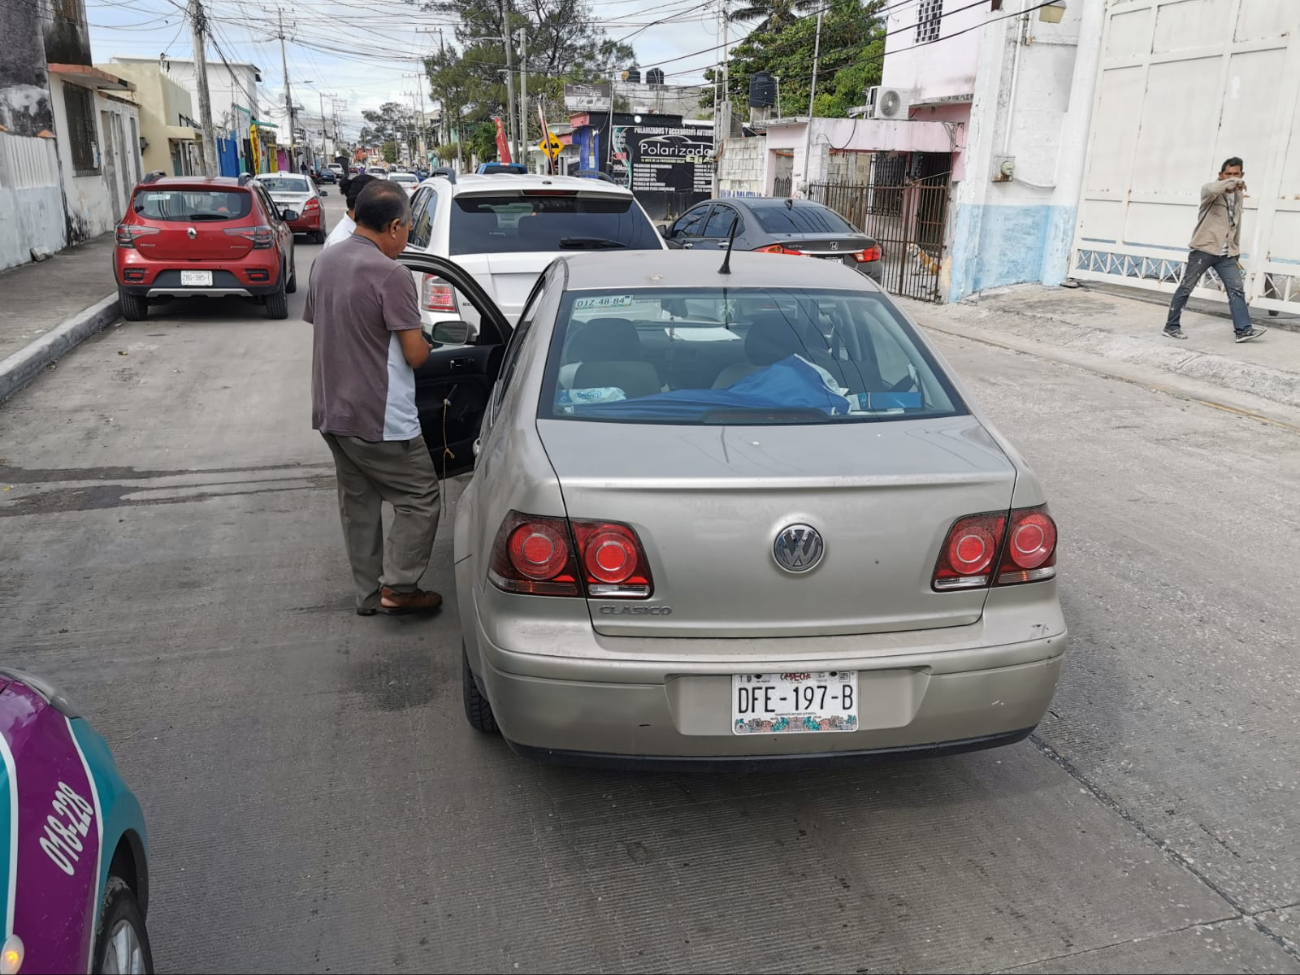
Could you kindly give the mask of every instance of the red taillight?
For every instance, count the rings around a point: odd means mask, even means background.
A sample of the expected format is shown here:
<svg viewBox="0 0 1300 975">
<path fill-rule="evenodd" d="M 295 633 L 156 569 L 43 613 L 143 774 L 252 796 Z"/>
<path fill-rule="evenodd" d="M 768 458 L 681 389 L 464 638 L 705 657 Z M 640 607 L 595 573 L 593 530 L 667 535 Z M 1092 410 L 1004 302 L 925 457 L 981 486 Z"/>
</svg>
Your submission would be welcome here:
<svg viewBox="0 0 1300 975">
<path fill-rule="evenodd" d="M 774 244 L 759 248 L 754 251 L 756 253 L 779 254 L 798 256 L 806 256 L 804 252 L 787 248 L 780 244 Z"/>
<path fill-rule="evenodd" d="M 643 549 L 633 529 L 621 523 L 576 521 L 571 524 L 564 519 L 527 515 L 511 511 L 501 528 L 494 545 L 489 573 L 490 582 L 503 591 L 532 595 L 575 596 L 588 595 L 594 598 L 648 598 L 654 589 Z"/>
<path fill-rule="evenodd" d="M 493 584 L 504 591 L 536 595 L 575 596 L 581 594 L 566 519 L 531 516 L 511 511 L 500 529 L 493 549 L 489 577 Z"/>
<path fill-rule="evenodd" d="M 160 233 L 160 228 L 151 227 L 142 225 L 122 223 L 117 225 L 115 237 L 117 246 L 123 248 L 131 248 L 135 246 L 134 241 L 139 238 Z"/>
<path fill-rule="evenodd" d="M 224 234 L 232 236 L 241 236 L 251 241 L 254 249 L 267 249 L 273 245 L 275 236 L 271 227 L 266 225 L 258 225 L 224 229 Z"/>
<path fill-rule="evenodd" d="M 1042 506 L 1011 510 L 1009 526 L 1007 516 L 999 512 L 968 516 L 958 519 L 949 531 L 933 575 L 932 586 L 937 591 L 960 589 L 985 588 L 991 584 L 1005 585 L 1049 579 L 1055 575 L 1056 527 Z"/>
<path fill-rule="evenodd" d="M 426 310 L 438 312 L 456 312 L 456 305 L 453 290 L 449 285 L 438 283 L 441 279 L 431 275 L 425 275 L 423 279 L 423 305 Z"/>
<path fill-rule="evenodd" d="M 319 209 L 319 203 L 315 198 L 311 198 L 306 201 L 302 212 Z"/>
<path fill-rule="evenodd" d="M 962 517 L 950 529 L 933 576 L 932 585 L 935 590 L 982 588 L 989 584 L 991 568 L 1001 546 L 1007 517 L 999 512 Z"/>
<path fill-rule="evenodd" d="M 646 598 L 652 594 L 652 583 L 648 564 L 638 537 L 631 527 L 618 523 L 575 521 L 573 526 L 585 573 L 584 579 L 589 595 L 596 598 Z"/>
<path fill-rule="evenodd" d="M 882 251 L 879 245 L 873 245 L 873 246 L 852 254 L 856 261 L 860 263 L 872 261 L 879 261 L 882 257 Z"/>
<path fill-rule="evenodd" d="M 1053 577 L 1055 573 L 1055 561 L 1057 534 L 1055 523 L 1043 507 L 1013 510 L 1006 549 L 997 572 L 997 584 L 1004 585 L 1036 581 Z"/>
</svg>

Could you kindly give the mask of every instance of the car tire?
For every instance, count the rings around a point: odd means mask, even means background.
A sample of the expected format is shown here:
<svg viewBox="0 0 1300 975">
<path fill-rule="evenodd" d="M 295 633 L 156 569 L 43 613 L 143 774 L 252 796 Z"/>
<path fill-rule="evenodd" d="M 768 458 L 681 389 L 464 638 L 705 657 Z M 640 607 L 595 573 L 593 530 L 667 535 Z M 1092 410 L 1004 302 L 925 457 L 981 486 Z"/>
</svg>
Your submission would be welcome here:
<svg viewBox="0 0 1300 975">
<path fill-rule="evenodd" d="M 296 270 L 296 260 L 291 255 L 291 261 L 289 277 L 285 289 L 286 294 L 291 294 L 295 293 L 297 289 Z"/>
<path fill-rule="evenodd" d="M 488 734 L 498 734 L 499 730 L 490 703 L 487 698 L 479 689 L 477 681 L 470 668 L 464 647 L 462 644 L 462 687 L 464 708 L 468 722 L 475 730 Z"/>
<path fill-rule="evenodd" d="M 284 274 L 282 272 L 280 284 L 275 292 L 266 296 L 265 301 L 268 318 L 275 320 L 283 320 L 288 318 L 287 288 Z"/>
<path fill-rule="evenodd" d="M 144 920 L 133 892 L 124 880 L 111 874 L 106 885 L 95 946 L 92 971 L 97 974 L 105 972 L 111 951 L 120 953 L 113 955 L 114 971 L 131 971 L 130 958 L 123 958 L 119 955 L 124 949 L 134 954 L 134 948 L 138 946 L 142 972 L 154 973 L 151 949 Z M 136 946 L 129 944 L 133 934 Z"/>
<path fill-rule="evenodd" d="M 136 322 L 145 320 L 147 316 L 148 301 L 145 296 L 132 294 L 120 289 L 119 298 L 122 317 L 127 321 Z"/>
<path fill-rule="evenodd" d="M 323 244 L 326 238 L 326 232 L 322 229 L 314 232 L 312 240 L 315 244 L 319 245 Z"/>
</svg>

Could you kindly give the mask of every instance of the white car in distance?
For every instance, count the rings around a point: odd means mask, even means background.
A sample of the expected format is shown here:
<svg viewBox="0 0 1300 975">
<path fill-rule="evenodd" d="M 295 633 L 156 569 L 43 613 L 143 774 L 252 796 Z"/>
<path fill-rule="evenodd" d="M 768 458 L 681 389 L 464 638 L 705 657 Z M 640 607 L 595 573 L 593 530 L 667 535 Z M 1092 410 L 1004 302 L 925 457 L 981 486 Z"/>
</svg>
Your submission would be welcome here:
<svg viewBox="0 0 1300 975">
<path fill-rule="evenodd" d="M 593 250 L 666 250 L 667 245 L 629 189 L 608 181 L 566 176 L 501 174 L 487 175 L 457 175 L 446 169 L 423 181 L 412 197 L 412 228 L 407 250 L 450 258 L 471 274 L 512 324 L 517 320 L 538 277 L 557 257 Z M 477 335 L 479 315 L 448 283 L 434 276 L 412 271 L 419 291 L 422 316 L 427 334 L 438 322 L 468 321 L 470 338 Z"/>
</svg>

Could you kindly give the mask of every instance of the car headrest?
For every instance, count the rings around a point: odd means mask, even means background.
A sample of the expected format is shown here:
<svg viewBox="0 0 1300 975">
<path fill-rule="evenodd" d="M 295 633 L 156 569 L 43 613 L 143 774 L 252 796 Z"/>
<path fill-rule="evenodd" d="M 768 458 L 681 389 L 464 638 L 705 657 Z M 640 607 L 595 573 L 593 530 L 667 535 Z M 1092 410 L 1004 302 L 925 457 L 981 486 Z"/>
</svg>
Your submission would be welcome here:
<svg viewBox="0 0 1300 975">
<path fill-rule="evenodd" d="M 807 326 L 801 327 L 778 309 L 756 312 L 745 338 L 745 349 L 748 359 L 756 365 L 765 366 L 771 365 L 791 355 L 800 355 L 808 359 L 817 349 L 816 343 L 809 341 Z"/>
<path fill-rule="evenodd" d="M 578 362 L 603 361 L 635 361 L 642 359 L 642 348 L 636 328 L 630 321 L 618 318 L 595 318 L 585 323 L 571 341 L 566 360 Z"/>
</svg>

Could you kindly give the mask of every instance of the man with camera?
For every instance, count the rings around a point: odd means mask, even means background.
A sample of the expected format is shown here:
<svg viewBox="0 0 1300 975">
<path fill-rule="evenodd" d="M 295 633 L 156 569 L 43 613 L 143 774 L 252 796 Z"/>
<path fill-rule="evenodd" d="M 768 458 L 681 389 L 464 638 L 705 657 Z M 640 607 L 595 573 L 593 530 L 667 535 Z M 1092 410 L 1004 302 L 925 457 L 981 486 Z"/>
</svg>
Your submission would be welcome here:
<svg viewBox="0 0 1300 975">
<path fill-rule="evenodd" d="M 1227 295 L 1235 332 L 1235 341 L 1239 343 L 1249 341 L 1263 335 L 1266 330 L 1252 325 L 1245 297 L 1242 272 L 1239 260 L 1242 209 L 1246 187 L 1242 158 L 1233 156 L 1223 163 L 1217 180 L 1203 185 L 1197 224 L 1190 242 L 1190 251 L 1183 278 L 1173 297 L 1163 335 L 1175 339 L 1187 339 L 1181 328 L 1181 314 L 1193 290 L 1207 270 L 1213 268 L 1222 282 Z"/>
</svg>

